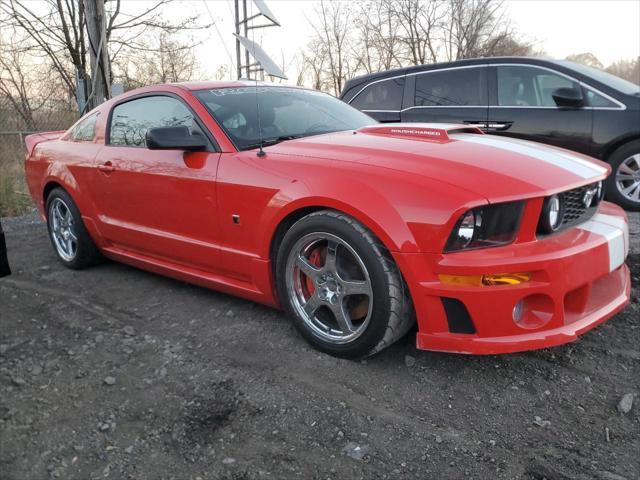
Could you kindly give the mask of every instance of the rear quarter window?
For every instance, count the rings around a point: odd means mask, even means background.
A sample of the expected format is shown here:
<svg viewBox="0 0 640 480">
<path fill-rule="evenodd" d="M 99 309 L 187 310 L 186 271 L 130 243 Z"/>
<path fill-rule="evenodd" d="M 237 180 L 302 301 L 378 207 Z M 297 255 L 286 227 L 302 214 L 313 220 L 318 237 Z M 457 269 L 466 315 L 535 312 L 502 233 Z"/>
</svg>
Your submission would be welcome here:
<svg viewBox="0 0 640 480">
<path fill-rule="evenodd" d="M 79 122 L 76 126 L 74 126 L 69 136 L 72 141 L 92 141 L 95 135 L 95 129 L 98 113 L 95 113 Z"/>
</svg>

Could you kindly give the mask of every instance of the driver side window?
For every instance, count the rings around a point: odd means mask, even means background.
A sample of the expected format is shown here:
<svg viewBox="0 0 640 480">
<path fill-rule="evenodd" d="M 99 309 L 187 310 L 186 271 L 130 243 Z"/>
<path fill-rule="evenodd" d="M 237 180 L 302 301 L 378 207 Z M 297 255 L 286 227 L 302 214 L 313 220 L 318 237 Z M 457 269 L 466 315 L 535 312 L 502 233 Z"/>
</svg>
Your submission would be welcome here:
<svg viewBox="0 0 640 480">
<path fill-rule="evenodd" d="M 184 126 L 188 127 L 192 133 L 202 133 L 196 122 L 192 113 L 180 100 L 167 96 L 150 96 L 136 99 L 117 105 L 113 109 L 110 122 L 109 137 L 109 144 L 121 146 L 146 147 L 146 133 L 150 128 Z"/>
<path fill-rule="evenodd" d="M 556 107 L 552 94 L 557 88 L 571 88 L 580 90 L 579 83 L 561 75 L 545 69 L 526 66 L 516 65 L 512 66 L 497 66 L 498 105 L 502 106 L 541 107 Z"/>
</svg>

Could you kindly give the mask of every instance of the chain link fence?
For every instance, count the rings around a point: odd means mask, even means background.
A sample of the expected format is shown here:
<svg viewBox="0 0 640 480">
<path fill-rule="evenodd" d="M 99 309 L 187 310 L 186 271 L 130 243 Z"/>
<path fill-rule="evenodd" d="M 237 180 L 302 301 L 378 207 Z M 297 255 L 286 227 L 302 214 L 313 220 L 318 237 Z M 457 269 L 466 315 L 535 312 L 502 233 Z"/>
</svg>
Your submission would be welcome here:
<svg viewBox="0 0 640 480">
<path fill-rule="evenodd" d="M 0 217 L 18 215 L 23 213 L 32 207 L 31 199 L 25 182 L 24 171 L 24 160 L 26 153 L 24 138 L 29 134 L 46 131 L 65 130 L 78 119 L 78 114 L 74 102 L 43 100 L 39 99 L 15 101 L 16 100 L 0 96 Z M 37 109 L 33 109 L 33 105 L 37 105 Z"/>
</svg>

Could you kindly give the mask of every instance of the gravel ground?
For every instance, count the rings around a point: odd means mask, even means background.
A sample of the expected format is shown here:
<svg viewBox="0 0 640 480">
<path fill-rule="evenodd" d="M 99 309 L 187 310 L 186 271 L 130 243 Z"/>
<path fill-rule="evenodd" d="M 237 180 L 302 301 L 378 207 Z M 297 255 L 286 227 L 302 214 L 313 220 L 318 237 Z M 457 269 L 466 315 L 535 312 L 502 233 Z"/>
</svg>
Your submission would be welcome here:
<svg viewBox="0 0 640 480">
<path fill-rule="evenodd" d="M 548 350 L 503 356 L 472 357 L 416 351 L 412 335 L 370 360 L 355 363 L 319 354 L 306 345 L 281 312 L 114 263 L 79 272 L 67 270 L 56 261 L 41 221 L 35 215 L 3 220 L 14 275 L 0 281 L 0 479 L 44 479 L 361 479 L 574 479 L 627 480 L 640 478 L 640 298 L 639 283 L 640 221 L 633 214 L 633 254 L 629 258 L 634 283 L 633 302 L 623 313 L 569 345 Z"/>
</svg>

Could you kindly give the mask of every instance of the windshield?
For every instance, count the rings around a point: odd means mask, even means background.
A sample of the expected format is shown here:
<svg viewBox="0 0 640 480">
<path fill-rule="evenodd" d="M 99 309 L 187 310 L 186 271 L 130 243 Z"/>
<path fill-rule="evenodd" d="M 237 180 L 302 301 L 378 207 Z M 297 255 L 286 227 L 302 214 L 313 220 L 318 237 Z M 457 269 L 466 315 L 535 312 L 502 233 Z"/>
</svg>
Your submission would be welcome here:
<svg viewBox="0 0 640 480">
<path fill-rule="evenodd" d="M 375 120 L 341 101 L 326 94 L 314 91 L 288 87 L 252 86 L 251 87 L 225 88 L 196 91 L 195 96 L 203 103 L 229 136 L 239 150 L 244 150 L 259 147 L 261 138 L 259 130 L 262 129 L 262 140 L 268 144 L 277 141 L 338 131 L 351 130 L 377 123 Z M 258 122 L 258 107 L 259 103 L 260 122 Z"/>
<path fill-rule="evenodd" d="M 560 61 L 558 62 L 584 75 L 588 76 L 601 83 L 628 95 L 638 94 L 640 91 L 640 86 L 616 76 L 602 70 L 568 61 Z"/>
</svg>

